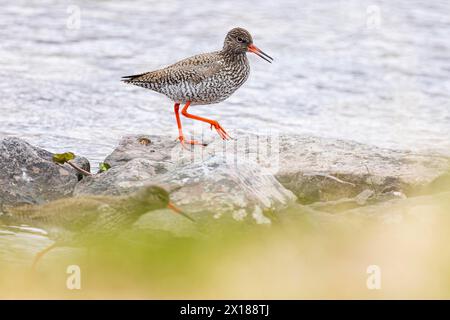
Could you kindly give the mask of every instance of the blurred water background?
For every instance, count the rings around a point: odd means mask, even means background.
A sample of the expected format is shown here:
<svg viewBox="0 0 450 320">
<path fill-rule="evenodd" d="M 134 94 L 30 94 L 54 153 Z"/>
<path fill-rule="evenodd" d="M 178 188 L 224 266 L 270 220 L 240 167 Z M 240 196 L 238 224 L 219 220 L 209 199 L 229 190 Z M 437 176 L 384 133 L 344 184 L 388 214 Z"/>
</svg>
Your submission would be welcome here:
<svg viewBox="0 0 450 320">
<path fill-rule="evenodd" d="M 119 82 L 121 76 L 153 70 L 192 55 L 220 49 L 227 30 L 237 26 L 246 27 L 253 35 L 255 44 L 275 58 L 272 66 L 255 56 L 250 56 L 252 72 L 249 81 L 228 100 L 218 105 L 195 107 L 195 113 L 219 120 L 225 128 L 267 132 L 298 133 L 353 140 L 377 146 L 450 155 L 450 12 L 449 1 L 360 1 L 356 0 L 328 1 L 173 1 L 90 1 L 72 0 L 0 1 L 0 136 L 9 135 L 25 138 L 31 143 L 55 152 L 70 150 L 87 157 L 95 164 L 103 160 L 123 135 L 130 133 L 171 134 L 176 138 L 177 132 L 171 102 L 164 96 Z M 393 265 L 391 286 L 384 297 L 420 296 L 426 283 L 429 297 L 447 295 L 449 286 L 441 285 L 443 273 L 447 276 L 448 256 L 435 253 L 433 248 L 443 248 L 448 239 L 416 237 L 427 225 L 407 230 L 404 243 L 398 243 L 398 230 L 392 233 L 393 240 L 362 242 L 361 253 L 355 263 L 354 238 L 340 250 L 335 250 L 335 237 L 329 251 L 323 251 L 320 231 L 312 239 L 300 240 L 302 223 L 293 224 L 292 237 L 300 242 L 300 249 L 280 236 L 284 231 L 275 229 L 272 239 L 265 236 L 247 240 L 248 248 L 241 243 L 227 247 L 203 244 L 202 250 L 195 244 L 173 248 L 167 244 L 144 264 L 153 271 L 139 270 L 151 284 L 161 280 L 161 290 L 148 291 L 148 287 L 132 288 L 128 297 L 186 297 L 186 292 L 195 297 L 238 297 L 323 297 L 325 292 L 332 297 L 379 297 L 364 288 L 366 266 L 372 263 L 373 252 L 385 253 L 387 248 L 399 248 L 388 252 L 378 260 Z M 33 255 L 52 242 L 39 233 L 0 227 L 0 260 L 3 268 L 28 267 Z M 10 277 L 7 271 L 0 279 L 3 288 L 19 288 L 20 294 L 30 292 L 28 286 L 20 287 L 21 277 Z M 423 272 L 419 261 L 442 267 L 445 272 Z M 44 267 L 61 254 L 72 255 L 74 249 L 62 248 L 44 262 Z M 236 252 L 237 258 L 219 255 L 210 260 L 210 252 L 222 252 Z M 37 295 L 41 294 L 50 279 L 48 275 L 36 290 Z M 205 281 L 203 290 L 191 288 L 195 279 Z M 185 128 L 208 128 L 190 121 L 184 121 Z M 261 254 L 248 255 L 254 245 L 261 245 Z M 137 251 L 135 267 L 140 266 L 144 251 Z M 414 266 L 409 277 L 404 277 L 404 265 Z M 65 278 L 65 270 L 61 268 L 52 274 Z M 108 287 L 99 296 L 115 295 Z M 183 271 L 187 258 L 194 267 Z M 359 282 L 349 282 L 362 270 Z M 178 292 L 181 278 L 185 292 Z M 205 278 L 203 270 L 215 271 Z M 266 270 L 257 268 L 271 261 Z M 119 256 L 113 263 L 123 263 L 123 258 Z M 316 271 L 330 265 L 330 270 Z M 215 132 L 206 132 L 215 138 Z"/>
<path fill-rule="evenodd" d="M 174 140 L 177 135 L 172 103 L 163 96 L 144 89 L 120 83 L 120 76 L 153 70 L 192 55 L 220 49 L 227 31 L 236 26 L 246 27 L 253 35 L 255 44 L 275 58 L 275 62 L 271 65 L 255 56 L 250 56 L 252 72 L 249 81 L 227 101 L 216 105 L 194 107 L 197 114 L 219 120 L 226 129 L 298 133 L 354 140 L 377 146 L 450 154 L 450 46 L 447 35 L 450 28 L 450 3 L 446 1 L 296 1 L 217 1 L 205 3 L 201 1 L 52 1 L 0 1 L 0 135 L 16 135 L 51 151 L 71 150 L 97 163 L 109 153 L 122 135 L 129 133 L 173 134 Z M 188 120 L 183 122 L 187 129 L 207 127 Z"/>
</svg>

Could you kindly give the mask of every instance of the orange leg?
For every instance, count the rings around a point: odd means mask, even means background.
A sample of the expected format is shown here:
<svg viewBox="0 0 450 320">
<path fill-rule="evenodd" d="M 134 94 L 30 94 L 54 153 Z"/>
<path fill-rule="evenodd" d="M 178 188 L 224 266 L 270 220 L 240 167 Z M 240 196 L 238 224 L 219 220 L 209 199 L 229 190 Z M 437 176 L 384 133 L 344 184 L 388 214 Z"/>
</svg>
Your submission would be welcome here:
<svg viewBox="0 0 450 320">
<path fill-rule="evenodd" d="M 32 266 L 32 270 L 35 271 L 38 263 L 44 255 L 57 246 L 55 245 L 57 244 L 52 244 L 52 245 L 37 253 L 34 259 Z"/>
<path fill-rule="evenodd" d="M 217 121 L 205 118 L 188 113 L 187 110 L 190 105 L 190 101 L 188 101 L 181 111 L 182 115 L 188 118 L 189 118 L 205 122 L 211 124 L 211 130 L 213 126 L 214 127 L 222 139 L 225 140 L 231 139 L 231 138 L 227 133 L 220 125 Z"/>
<path fill-rule="evenodd" d="M 179 139 L 183 147 L 184 147 L 184 143 L 187 143 L 193 145 L 201 145 L 206 146 L 206 144 L 203 144 L 195 140 L 186 140 L 184 136 L 182 131 L 182 127 L 180 118 L 179 113 L 179 108 L 180 104 L 179 103 L 175 103 L 174 107 L 174 111 L 176 116 L 177 125 L 178 127 L 179 135 L 178 139 Z"/>
</svg>

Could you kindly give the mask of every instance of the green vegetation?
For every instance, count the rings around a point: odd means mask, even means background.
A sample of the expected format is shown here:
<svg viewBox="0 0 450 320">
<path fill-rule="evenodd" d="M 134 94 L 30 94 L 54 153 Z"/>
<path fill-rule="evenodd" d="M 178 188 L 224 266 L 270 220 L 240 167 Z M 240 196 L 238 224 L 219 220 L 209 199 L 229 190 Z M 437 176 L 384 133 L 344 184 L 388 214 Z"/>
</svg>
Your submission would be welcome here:
<svg viewBox="0 0 450 320">
<path fill-rule="evenodd" d="M 99 170 L 100 172 L 104 172 L 110 169 L 111 167 L 108 163 L 104 162 L 101 162 L 99 165 Z"/>
<path fill-rule="evenodd" d="M 74 159 L 75 158 L 75 154 L 71 152 L 66 152 L 64 153 L 54 154 L 53 157 L 53 161 L 60 164 L 63 164 L 69 161 Z"/>
<path fill-rule="evenodd" d="M 93 174 L 88 171 L 87 171 L 80 167 L 72 161 L 76 158 L 76 155 L 72 152 L 66 152 L 64 153 L 54 154 L 52 160 L 56 163 L 61 164 L 61 165 L 66 163 L 69 165 L 82 175 L 89 176 Z"/>
</svg>

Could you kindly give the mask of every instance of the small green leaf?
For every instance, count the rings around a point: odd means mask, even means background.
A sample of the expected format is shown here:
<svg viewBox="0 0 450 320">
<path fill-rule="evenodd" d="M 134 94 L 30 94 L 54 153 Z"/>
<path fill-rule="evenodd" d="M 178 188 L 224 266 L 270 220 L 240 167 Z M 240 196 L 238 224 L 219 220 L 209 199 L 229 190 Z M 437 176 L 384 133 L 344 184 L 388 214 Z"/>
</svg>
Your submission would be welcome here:
<svg viewBox="0 0 450 320">
<path fill-rule="evenodd" d="M 69 161 L 74 159 L 75 158 L 75 154 L 71 152 L 64 152 L 66 153 L 54 154 L 53 157 L 53 161 L 60 164 L 63 164 Z"/>
<path fill-rule="evenodd" d="M 99 166 L 100 172 L 104 172 L 110 169 L 111 167 L 108 163 L 104 162 L 100 163 Z"/>
</svg>

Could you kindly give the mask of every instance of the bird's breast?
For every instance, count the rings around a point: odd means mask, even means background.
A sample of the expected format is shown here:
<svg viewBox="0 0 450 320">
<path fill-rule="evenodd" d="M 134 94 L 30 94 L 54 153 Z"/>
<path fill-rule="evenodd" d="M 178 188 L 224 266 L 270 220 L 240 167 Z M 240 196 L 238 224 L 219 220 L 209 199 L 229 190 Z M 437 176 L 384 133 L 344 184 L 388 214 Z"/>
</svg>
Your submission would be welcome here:
<svg viewBox="0 0 450 320">
<path fill-rule="evenodd" d="M 192 105 L 199 104 L 209 104 L 221 102 L 233 94 L 249 77 L 250 69 L 248 62 L 245 60 L 239 63 L 223 63 L 222 67 L 216 72 L 206 77 L 200 81 L 194 81 L 191 79 L 187 79 L 178 83 L 170 84 L 165 87 L 163 93 L 176 102 L 184 103 L 190 101 Z"/>
</svg>

